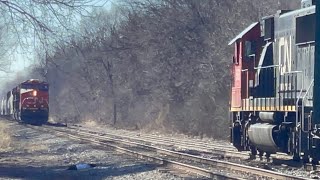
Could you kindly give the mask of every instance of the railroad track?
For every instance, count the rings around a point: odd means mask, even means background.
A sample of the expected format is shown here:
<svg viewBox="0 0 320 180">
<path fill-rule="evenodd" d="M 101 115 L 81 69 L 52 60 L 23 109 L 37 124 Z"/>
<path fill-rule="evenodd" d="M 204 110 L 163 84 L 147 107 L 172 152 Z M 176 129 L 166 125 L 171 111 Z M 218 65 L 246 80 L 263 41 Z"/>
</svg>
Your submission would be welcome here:
<svg viewBox="0 0 320 180">
<path fill-rule="evenodd" d="M 121 136 L 127 138 L 141 137 L 144 141 L 148 141 L 153 142 L 155 141 L 160 143 L 164 141 L 167 143 L 169 143 L 173 146 L 179 144 L 177 145 L 182 145 L 181 140 L 181 138 L 169 137 L 162 136 L 150 134 L 142 134 L 138 132 L 135 132 L 125 131 L 125 135 L 121 133 L 123 133 L 123 131 L 113 130 L 111 129 L 113 135 L 116 135 Z M 194 141 L 194 139 L 190 140 L 188 139 L 184 139 L 183 141 L 183 145 L 188 145 L 188 148 L 193 147 L 204 147 L 207 149 L 222 149 L 232 151 L 236 151 L 236 148 L 235 148 L 229 144 L 221 141 L 215 142 L 203 142 L 203 141 L 199 139 L 199 141 Z M 83 130 L 88 131 L 88 129 L 82 128 L 83 127 L 78 125 L 74 125 L 69 127 L 74 127 L 78 129 L 80 129 L 79 128 Z M 100 133 L 106 133 L 101 131 L 100 131 Z M 161 137 L 162 141 L 158 139 Z M 97 132 L 95 128 L 95 133 Z"/>
<path fill-rule="evenodd" d="M 111 136 L 107 137 L 104 135 L 94 134 L 73 129 L 48 127 L 40 127 L 28 126 L 28 127 L 42 131 L 49 132 L 62 136 L 100 146 L 110 147 L 119 152 L 151 161 L 161 165 L 163 167 L 170 169 L 178 169 L 184 172 L 187 172 L 191 174 L 196 174 L 204 177 L 216 179 L 255 179 L 259 178 L 266 179 L 306 179 L 304 178 L 296 177 L 272 171 L 223 161 L 205 158 L 188 154 L 139 143 L 123 139 L 115 138 Z"/>
<path fill-rule="evenodd" d="M 237 156 L 243 158 L 248 158 L 250 154 L 242 152 L 237 152 L 235 148 L 225 144 L 223 145 L 216 143 L 207 143 L 194 141 L 184 140 L 172 138 L 165 137 L 161 137 L 154 135 L 142 135 L 138 133 L 132 132 L 127 132 L 124 134 L 120 134 L 121 132 L 112 131 L 112 133 L 101 132 L 97 132 L 76 126 L 70 126 L 70 128 L 77 129 L 81 128 L 80 129 L 87 132 L 94 134 L 99 134 L 104 135 L 111 136 L 123 139 L 128 139 L 140 142 L 151 145 L 156 145 L 165 146 L 165 147 L 178 149 L 183 151 L 185 149 L 189 150 L 193 150 L 205 153 L 217 153 L 225 156 L 226 157 L 233 157 L 233 158 Z"/>
<path fill-rule="evenodd" d="M 145 134 L 141 135 L 140 133 L 132 132 L 125 132 L 125 134 L 121 134 L 121 131 L 113 130 L 112 133 L 108 133 L 101 131 L 92 131 L 87 129 L 80 126 L 73 125 L 69 128 L 75 129 L 79 129 L 93 134 L 97 134 L 115 137 L 116 138 L 132 140 L 138 142 L 146 144 L 153 145 L 162 146 L 168 149 L 173 149 L 182 151 L 186 150 L 190 150 L 197 151 L 196 153 L 200 153 L 208 155 L 218 156 L 222 158 L 233 158 L 248 159 L 250 156 L 248 152 L 239 152 L 232 146 L 225 143 L 221 144 L 218 142 L 209 142 L 209 143 L 198 141 L 175 139 L 177 138 L 160 137 L 156 135 L 152 135 Z M 272 154 L 271 157 L 279 159 L 291 159 L 292 157 L 282 153 Z"/>
<path fill-rule="evenodd" d="M 207 169 L 181 162 L 175 161 L 170 158 L 166 158 L 161 156 L 156 156 L 151 152 L 156 149 L 150 147 L 144 146 L 138 146 L 136 143 L 134 146 L 131 144 L 118 143 L 116 139 L 108 138 L 92 137 L 92 134 L 86 133 L 77 132 L 64 129 L 64 130 L 58 128 L 46 127 L 37 127 L 29 125 L 25 125 L 30 128 L 47 133 L 52 133 L 59 136 L 65 137 L 87 143 L 104 147 L 111 148 L 116 151 L 122 153 L 135 157 L 143 159 L 158 164 L 161 169 L 166 169 L 166 171 L 174 171 L 175 173 L 190 174 L 195 175 L 203 179 L 204 177 L 210 179 L 232 179 L 239 180 L 244 178 L 235 177 L 217 172 L 211 171 Z M 143 149 L 149 151 L 147 154 L 146 151 L 136 150 L 139 149 Z M 153 151 L 157 154 L 159 152 Z"/>
</svg>

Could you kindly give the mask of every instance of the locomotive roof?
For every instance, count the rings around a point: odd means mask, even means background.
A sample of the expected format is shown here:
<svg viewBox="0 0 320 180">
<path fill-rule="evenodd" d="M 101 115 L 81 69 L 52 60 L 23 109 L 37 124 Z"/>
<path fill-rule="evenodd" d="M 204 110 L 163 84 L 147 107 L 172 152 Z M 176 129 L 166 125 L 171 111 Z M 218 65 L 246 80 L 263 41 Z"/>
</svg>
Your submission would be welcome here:
<svg viewBox="0 0 320 180">
<path fill-rule="evenodd" d="M 22 84 L 43 84 L 41 83 L 46 84 L 48 83 L 44 81 L 40 81 L 39 79 L 29 79 L 31 80 L 27 80 L 21 83 Z"/>
<path fill-rule="evenodd" d="M 278 12 L 280 18 L 283 17 L 290 16 L 298 14 L 298 16 L 305 15 L 309 14 L 314 13 L 315 9 L 315 5 L 308 7 L 300 9 L 299 9 L 292 11 L 283 10 Z M 245 29 L 240 33 L 233 39 L 227 44 L 230 45 L 234 43 L 239 39 L 241 38 L 253 28 L 260 22 L 254 22 Z M 261 19 L 267 19 L 265 18 L 273 16 L 275 15 L 271 15 L 263 18 Z"/>
<path fill-rule="evenodd" d="M 285 13 L 280 15 L 280 17 L 284 17 L 292 15 L 297 14 L 303 13 L 304 15 L 304 12 L 308 14 L 313 13 L 315 9 L 315 5 L 308 7 L 300 9 L 299 9 Z"/>
<path fill-rule="evenodd" d="M 241 38 L 252 29 L 260 22 L 256 22 L 254 23 L 253 23 L 244 30 L 233 39 L 227 44 L 230 45 L 237 41 L 237 40 Z"/>
</svg>

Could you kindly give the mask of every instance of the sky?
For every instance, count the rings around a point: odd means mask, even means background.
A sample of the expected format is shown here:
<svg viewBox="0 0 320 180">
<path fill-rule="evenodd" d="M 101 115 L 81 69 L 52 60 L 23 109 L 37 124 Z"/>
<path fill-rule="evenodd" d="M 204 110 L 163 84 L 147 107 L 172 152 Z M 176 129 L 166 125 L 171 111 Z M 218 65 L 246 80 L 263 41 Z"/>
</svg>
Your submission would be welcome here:
<svg viewBox="0 0 320 180">
<path fill-rule="evenodd" d="M 33 56 L 33 53 L 30 53 L 20 52 L 19 51 L 12 55 L 12 62 L 11 66 L 10 71 L 13 72 L 21 71 L 28 67 L 32 64 L 34 64 L 35 60 Z"/>
</svg>

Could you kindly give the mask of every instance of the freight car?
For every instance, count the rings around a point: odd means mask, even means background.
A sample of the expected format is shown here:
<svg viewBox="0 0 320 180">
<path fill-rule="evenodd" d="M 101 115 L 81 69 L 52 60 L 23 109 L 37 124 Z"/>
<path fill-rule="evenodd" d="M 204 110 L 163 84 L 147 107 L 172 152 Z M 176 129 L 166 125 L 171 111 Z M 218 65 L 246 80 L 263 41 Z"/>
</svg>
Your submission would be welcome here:
<svg viewBox="0 0 320 180">
<path fill-rule="evenodd" d="M 20 121 L 27 122 L 25 123 L 35 124 L 39 125 L 47 122 L 49 114 L 49 87 L 48 83 L 34 79 L 30 79 L 20 84 L 14 88 L 5 95 L 2 100 L 1 107 L 1 115 L 6 116 L 10 116 L 14 119 Z"/>
<path fill-rule="evenodd" d="M 320 159 L 320 55 L 320 0 L 302 0 L 300 9 L 291 11 L 285 10 L 279 10 L 276 14 L 262 18 L 260 21 L 253 23 L 234 38 L 229 44 L 234 46 L 230 108 L 231 130 L 231 142 L 240 151 L 250 151 L 253 159 L 257 155 L 269 157 L 273 153 L 282 152 L 293 156 L 294 160 L 318 164 Z"/>
</svg>

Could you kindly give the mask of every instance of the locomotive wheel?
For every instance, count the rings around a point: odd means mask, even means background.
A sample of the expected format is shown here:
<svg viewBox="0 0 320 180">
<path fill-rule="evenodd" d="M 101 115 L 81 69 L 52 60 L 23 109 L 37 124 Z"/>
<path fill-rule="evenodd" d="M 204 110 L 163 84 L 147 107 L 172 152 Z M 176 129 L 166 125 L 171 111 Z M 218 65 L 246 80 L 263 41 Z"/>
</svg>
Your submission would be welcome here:
<svg viewBox="0 0 320 180">
<path fill-rule="evenodd" d="M 250 159 L 252 160 L 256 159 L 257 151 L 257 150 L 254 146 L 250 146 L 250 153 L 251 151 L 250 155 Z"/>
<path fill-rule="evenodd" d="M 310 163 L 310 157 L 308 155 L 304 155 L 303 158 L 303 164 L 307 164 Z"/>
<path fill-rule="evenodd" d="M 263 159 L 264 151 L 260 150 L 259 151 L 259 157 L 262 162 Z"/>
<path fill-rule="evenodd" d="M 234 123 L 234 127 L 232 129 L 232 141 L 233 145 L 237 148 L 238 151 L 243 151 L 244 149 L 243 145 L 241 143 L 241 135 L 242 137 L 241 128 L 241 124 L 240 126 L 239 122 L 235 122 L 237 123 Z"/>
<path fill-rule="evenodd" d="M 18 114 L 18 121 L 22 121 L 21 113 L 20 112 L 16 113 Z"/>
<path fill-rule="evenodd" d="M 267 152 L 266 151 L 266 156 L 265 154 L 267 162 L 270 162 L 271 153 Z"/>
<path fill-rule="evenodd" d="M 293 157 L 293 161 L 300 162 L 301 161 L 301 157 L 297 154 L 295 153 Z"/>
<path fill-rule="evenodd" d="M 313 166 L 314 165 L 316 165 L 314 166 L 319 165 L 319 160 L 315 158 L 312 158 L 312 162 L 311 160 Z"/>
</svg>

